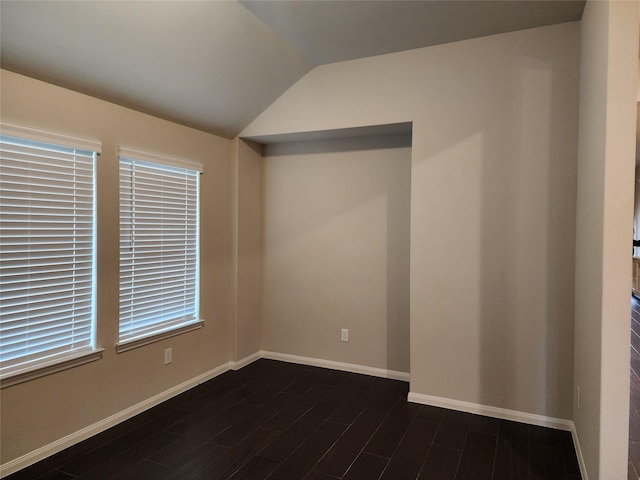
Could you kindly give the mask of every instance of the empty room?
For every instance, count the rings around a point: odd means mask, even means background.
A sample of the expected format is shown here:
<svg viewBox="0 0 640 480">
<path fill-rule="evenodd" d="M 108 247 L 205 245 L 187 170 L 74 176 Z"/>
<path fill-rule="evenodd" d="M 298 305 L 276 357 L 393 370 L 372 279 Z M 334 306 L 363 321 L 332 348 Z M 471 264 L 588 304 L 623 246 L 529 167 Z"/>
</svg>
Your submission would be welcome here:
<svg viewBox="0 0 640 480">
<path fill-rule="evenodd" d="M 638 89 L 638 1 L 317 1 L 0 1 L 0 477 L 14 479 L 185 478 L 248 479 L 515 479 L 618 480 L 636 477 L 629 459 L 629 290 Z"/>
</svg>

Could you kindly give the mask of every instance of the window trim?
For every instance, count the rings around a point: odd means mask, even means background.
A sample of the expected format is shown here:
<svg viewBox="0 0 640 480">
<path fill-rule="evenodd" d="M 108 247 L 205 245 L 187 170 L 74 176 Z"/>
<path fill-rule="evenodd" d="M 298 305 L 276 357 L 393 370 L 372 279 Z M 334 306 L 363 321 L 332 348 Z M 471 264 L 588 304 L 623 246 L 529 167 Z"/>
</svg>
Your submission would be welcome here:
<svg viewBox="0 0 640 480">
<path fill-rule="evenodd" d="M 67 353 L 62 355 L 52 356 L 49 360 L 41 359 L 31 362 L 31 365 L 20 366 L 16 366 L 15 369 L 4 373 L 0 377 L 0 389 L 12 386 L 65 370 L 96 361 L 101 359 L 104 348 L 89 348 L 72 353 Z"/>
<path fill-rule="evenodd" d="M 202 163 L 185 159 L 163 155 L 159 155 L 130 148 L 121 146 L 118 146 L 118 160 L 122 157 L 125 158 L 149 162 L 187 169 L 196 171 L 201 174 L 205 171 Z"/>
<path fill-rule="evenodd" d="M 169 338 L 203 328 L 204 324 L 204 319 L 194 319 L 190 324 L 169 327 L 164 331 L 119 342 L 115 345 L 115 349 L 118 354 L 157 342 Z"/>
<path fill-rule="evenodd" d="M 92 151 L 99 155 L 101 154 L 102 146 L 99 141 L 85 139 L 55 132 L 46 131 L 21 125 L 4 122 L 0 122 L 0 133 L 3 135 L 23 138 L 36 141 L 64 146 L 73 147 L 80 149 Z"/>
</svg>

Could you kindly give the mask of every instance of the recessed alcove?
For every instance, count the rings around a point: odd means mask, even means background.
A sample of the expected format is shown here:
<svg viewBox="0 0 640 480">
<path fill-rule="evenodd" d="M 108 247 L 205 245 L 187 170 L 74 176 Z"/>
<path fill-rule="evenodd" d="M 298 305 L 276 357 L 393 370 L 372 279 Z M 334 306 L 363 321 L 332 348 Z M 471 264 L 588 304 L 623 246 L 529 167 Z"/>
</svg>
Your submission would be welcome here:
<svg viewBox="0 0 640 480">
<path fill-rule="evenodd" d="M 262 265 L 261 308 L 262 350 L 346 363 L 403 373 L 409 373 L 409 240 L 411 168 L 411 122 L 373 126 L 261 136 L 242 139 L 257 143 L 262 160 Z M 341 342 L 342 328 L 349 329 L 349 342 Z"/>
</svg>

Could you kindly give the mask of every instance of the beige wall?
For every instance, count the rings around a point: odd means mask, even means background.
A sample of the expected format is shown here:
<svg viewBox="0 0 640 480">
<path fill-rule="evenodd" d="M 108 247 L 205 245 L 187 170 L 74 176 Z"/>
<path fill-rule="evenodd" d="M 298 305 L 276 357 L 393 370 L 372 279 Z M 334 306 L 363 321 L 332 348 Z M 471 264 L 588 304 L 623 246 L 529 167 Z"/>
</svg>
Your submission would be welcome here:
<svg viewBox="0 0 640 480">
<path fill-rule="evenodd" d="M 264 163 L 264 217 L 263 350 L 317 358 L 403 372 L 409 372 L 409 216 L 411 152 L 408 135 L 399 137 L 339 139 L 266 146 Z M 349 329 L 349 342 L 341 342 L 341 328 Z"/>
<path fill-rule="evenodd" d="M 640 239 L 640 167 L 636 165 L 635 167 L 634 202 L 634 220 L 633 224 L 634 232 L 634 239 L 636 240 Z M 638 256 L 640 253 L 640 247 L 634 247 L 634 256 Z M 638 150 L 636 146 L 636 155 L 638 154 Z"/>
<path fill-rule="evenodd" d="M 586 5 L 581 27 L 580 105 L 576 261 L 575 386 L 581 390 L 580 406 L 574 401 L 574 419 L 587 468 L 589 479 L 615 480 L 627 478 L 628 416 L 629 402 L 629 285 L 631 262 L 629 253 L 632 233 L 636 112 L 636 90 L 638 34 L 638 2 L 607 2 L 589 1 Z"/>
<path fill-rule="evenodd" d="M 232 311 L 231 360 L 240 361 L 260 351 L 262 281 L 262 239 L 263 233 L 262 210 L 262 193 L 263 171 L 262 146 L 235 138 L 233 142 L 234 154 L 233 158 L 234 166 L 234 222 L 233 293 Z"/>
<path fill-rule="evenodd" d="M 8 122 L 101 141 L 103 150 L 97 164 L 98 263 L 98 346 L 105 348 L 103 358 L 99 361 L 1 390 L 1 463 L 6 462 L 37 449 L 217 367 L 229 360 L 229 320 L 232 248 L 231 141 L 164 121 L 64 89 L 5 71 L 1 72 L 1 120 Z M 201 211 L 201 316 L 207 321 L 203 329 L 117 355 L 114 348 L 118 335 L 118 209 L 118 165 L 116 148 L 120 145 L 151 152 L 203 161 L 205 172 L 202 178 Z M 173 347 L 173 364 L 163 366 L 163 349 Z"/>
<path fill-rule="evenodd" d="M 304 77 L 242 132 L 242 137 L 333 129 L 413 121 L 410 233 L 410 367 L 412 392 L 567 419 L 572 417 L 573 342 L 573 315 L 579 24 L 569 23 L 318 67 Z M 336 214 L 326 222 L 340 222 L 340 215 Z M 305 293 L 311 300 L 315 285 Z"/>
</svg>

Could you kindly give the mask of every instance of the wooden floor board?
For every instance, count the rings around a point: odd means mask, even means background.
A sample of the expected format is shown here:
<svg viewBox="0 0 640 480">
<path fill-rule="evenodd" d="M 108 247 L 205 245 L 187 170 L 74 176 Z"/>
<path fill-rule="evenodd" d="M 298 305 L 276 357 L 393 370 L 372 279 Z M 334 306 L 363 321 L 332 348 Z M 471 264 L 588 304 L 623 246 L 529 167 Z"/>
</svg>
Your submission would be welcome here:
<svg viewBox="0 0 640 480">
<path fill-rule="evenodd" d="M 369 440 L 378 428 L 385 417 L 385 414 L 374 410 L 366 409 L 359 416 L 349 427 L 342 436 L 325 456 L 322 461 L 318 466 L 316 470 L 320 472 L 334 477 L 341 478 L 346 472 L 355 460 Z"/>
<path fill-rule="evenodd" d="M 426 456 L 436 434 L 439 424 L 435 422 L 416 417 L 412 421 L 390 460 L 390 461 L 381 478 L 384 480 L 416 480 Z"/>
<path fill-rule="evenodd" d="M 344 424 L 326 421 L 288 457 L 278 467 L 269 478 L 272 480 L 283 480 L 302 479 L 307 476 L 316 464 L 340 437 L 347 428 Z"/>
<path fill-rule="evenodd" d="M 331 392 L 336 388 L 326 384 L 319 384 L 313 386 L 303 394 L 265 422 L 263 426 L 282 432 L 288 428 L 312 408 L 320 401 L 321 401 Z"/>
<path fill-rule="evenodd" d="M 388 459 L 366 453 L 362 453 L 351 466 L 343 478 L 345 480 L 378 480 L 388 463 Z"/>
<path fill-rule="evenodd" d="M 454 411 L 447 411 L 442 421 L 442 426 L 439 430 L 434 441 L 435 444 L 442 446 L 458 449 L 462 449 L 464 446 L 469 428 L 471 418 L 472 414 Z"/>
<path fill-rule="evenodd" d="M 455 480 L 459 467 L 462 451 L 437 445 L 432 445 L 427 455 L 418 480 Z"/>
<path fill-rule="evenodd" d="M 399 399 L 382 424 L 372 437 L 365 448 L 365 452 L 386 458 L 390 458 L 404 435 L 406 430 L 416 414 L 417 410 L 414 405 L 408 404 L 405 400 Z"/>
<path fill-rule="evenodd" d="M 497 436 L 469 430 L 465 443 L 456 478 L 456 480 L 491 480 L 493 476 L 493 470 L 495 459 L 497 444 Z M 558 461 L 563 462 L 562 457 Z"/>
</svg>

